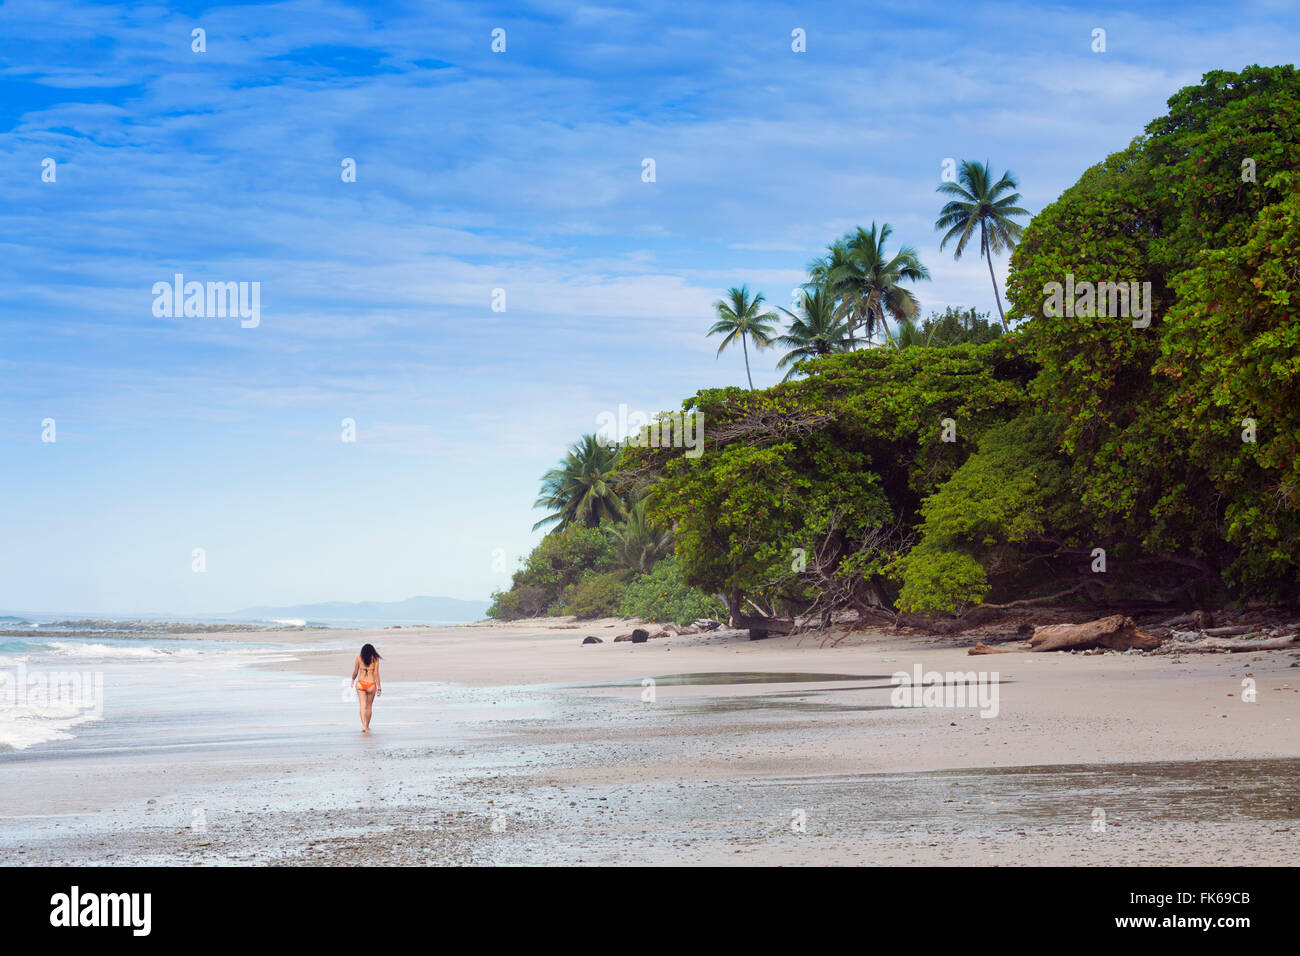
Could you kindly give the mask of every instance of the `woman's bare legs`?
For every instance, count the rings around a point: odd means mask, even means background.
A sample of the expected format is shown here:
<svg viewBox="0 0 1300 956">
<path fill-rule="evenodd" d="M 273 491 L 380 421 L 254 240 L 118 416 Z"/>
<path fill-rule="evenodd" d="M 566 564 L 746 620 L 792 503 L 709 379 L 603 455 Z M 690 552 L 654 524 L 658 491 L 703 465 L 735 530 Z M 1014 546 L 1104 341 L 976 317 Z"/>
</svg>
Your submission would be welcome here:
<svg viewBox="0 0 1300 956">
<path fill-rule="evenodd" d="M 359 710 L 363 733 L 369 732 L 369 726 L 371 718 L 374 697 L 375 695 L 373 691 L 367 692 L 358 687 L 357 692 L 359 703 Z"/>
<path fill-rule="evenodd" d="M 363 732 L 369 732 L 373 706 L 376 693 L 374 690 L 367 692 L 360 692 L 361 698 L 361 718 L 363 726 Z"/>
</svg>

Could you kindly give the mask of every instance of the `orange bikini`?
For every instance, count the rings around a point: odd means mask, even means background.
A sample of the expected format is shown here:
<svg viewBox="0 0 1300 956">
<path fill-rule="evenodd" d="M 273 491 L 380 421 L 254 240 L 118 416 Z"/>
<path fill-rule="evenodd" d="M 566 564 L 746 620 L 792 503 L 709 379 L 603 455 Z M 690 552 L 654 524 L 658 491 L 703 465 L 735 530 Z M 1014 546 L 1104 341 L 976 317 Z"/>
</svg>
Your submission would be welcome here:
<svg viewBox="0 0 1300 956">
<path fill-rule="evenodd" d="M 374 689 L 376 685 L 374 682 L 358 681 L 357 686 L 363 691 L 368 693 Z"/>
</svg>

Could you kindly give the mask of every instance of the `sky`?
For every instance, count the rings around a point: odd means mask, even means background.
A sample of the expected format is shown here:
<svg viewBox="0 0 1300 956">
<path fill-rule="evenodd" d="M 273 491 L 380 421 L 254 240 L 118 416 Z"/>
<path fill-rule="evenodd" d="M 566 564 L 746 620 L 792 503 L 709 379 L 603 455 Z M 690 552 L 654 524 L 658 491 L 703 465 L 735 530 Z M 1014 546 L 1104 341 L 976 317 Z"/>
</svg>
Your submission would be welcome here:
<svg viewBox="0 0 1300 956">
<path fill-rule="evenodd" d="M 269 604 L 401 599 L 420 594 L 486 599 L 536 542 L 538 479 L 603 412 L 670 410 L 701 388 L 745 384 L 743 356 L 706 337 L 714 300 L 741 283 L 783 306 L 830 241 L 859 225 L 888 221 L 893 245 L 913 245 L 933 277 L 915 288 L 924 315 L 951 306 L 995 309 L 984 260 L 937 249 L 938 186 L 945 158 L 986 160 L 1018 177 L 1025 207 L 1035 213 L 1164 110 L 1167 97 L 1210 70 L 1294 62 L 1300 39 L 1296 4 L 1278 2 L 1087 4 L 886 2 L 699 4 L 443 3 L 101 4 L 13 0 L 0 4 L 0 610 L 195 615 Z M 155 288 L 181 274 L 189 281 L 259 284 L 258 318 L 159 314 Z M 778 351 L 751 356 L 756 386 L 776 383 Z"/>
</svg>

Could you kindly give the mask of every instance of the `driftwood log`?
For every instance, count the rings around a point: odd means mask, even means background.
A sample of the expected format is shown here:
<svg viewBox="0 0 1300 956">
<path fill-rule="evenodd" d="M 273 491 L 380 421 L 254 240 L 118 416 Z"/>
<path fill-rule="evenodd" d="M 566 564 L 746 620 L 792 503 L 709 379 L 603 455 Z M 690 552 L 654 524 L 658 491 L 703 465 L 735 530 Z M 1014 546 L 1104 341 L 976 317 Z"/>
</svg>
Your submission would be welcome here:
<svg viewBox="0 0 1300 956">
<path fill-rule="evenodd" d="M 1139 631 L 1131 619 L 1122 615 L 1113 615 L 1097 620 L 1079 624 L 1059 624 L 1036 627 L 1027 645 L 1016 648 L 993 648 L 981 642 L 967 652 L 971 655 L 1002 653 L 1022 653 L 1027 650 L 1038 652 L 1102 648 L 1118 650 L 1138 649 L 1151 650 L 1162 644 L 1160 638 Z"/>
<path fill-rule="evenodd" d="M 1264 651 L 1300 647 L 1300 633 L 1259 639 L 1231 640 L 1220 637 L 1208 637 L 1197 640 L 1172 641 L 1161 649 L 1161 653 L 1178 654 L 1187 653 Z"/>
<path fill-rule="evenodd" d="M 1036 651 L 1083 650 L 1099 647 L 1118 650 L 1138 649 L 1145 650 L 1155 649 L 1161 643 L 1160 639 L 1139 631 L 1131 619 L 1121 615 L 1114 615 L 1082 624 L 1060 624 L 1037 627 L 1029 641 L 1030 649 Z"/>
</svg>

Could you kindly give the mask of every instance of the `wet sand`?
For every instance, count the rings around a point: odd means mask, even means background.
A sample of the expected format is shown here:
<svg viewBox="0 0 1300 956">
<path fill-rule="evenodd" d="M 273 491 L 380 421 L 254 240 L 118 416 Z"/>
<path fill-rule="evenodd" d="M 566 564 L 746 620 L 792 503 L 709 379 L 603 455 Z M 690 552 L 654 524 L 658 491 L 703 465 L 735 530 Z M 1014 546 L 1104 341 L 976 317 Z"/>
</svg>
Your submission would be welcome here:
<svg viewBox="0 0 1300 956">
<path fill-rule="evenodd" d="M 165 752 L 125 747 L 110 758 L 92 747 L 52 748 L 7 761 L 6 776 L 25 784 L 0 821 L 0 850 L 20 862 L 192 863 L 861 864 L 1287 864 L 1300 848 L 1300 672 L 1293 653 L 1188 656 L 1012 654 L 970 659 L 960 647 L 886 632 L 852 635 L 833 648 L 808 635 L 751 642 L 733 632 L 612 644 L 627 624 L 544 621 L 505 626 L 266 635 L 298 656 L 263 668 L 265 680 L 336 686 L 362 640 L 373 641 L 386 657 L 373 737 L 362 738 L 339 710 L 308 734 L 207 741 Z M 894 708 L 888 675 L 916 664 L 927 671 L 1000 671 L 998 717 L 984 718 L 972 709 Z M 1255 680 L 1257 700 L 1242 701 L 1242 679 Z M 644 700 L 643 679 L 655 678 L 653 700 Z M 586 633 L 607 643 L 581 646 Z"/>
<path fill-rule="evenodd" d="M 960 767 L 1198 759 L 1300 757 L 1300 666 L 1300 652 L 1171 656 L 1115 654 L 1022 653 L 970 658 L 963 644 L 883 631 L 851 634 L 833 648 L 812 634 L 750 641 L 739 631 L 652 640 L 644 644 L 607 642 L 631 627 L 621 622 L 556 623 L 545 620 L 514 624 L 413 631 L 365 632 L 353 640 L 372 640 L 385 656 L 385 680 L 449 681 L 470 686 L 529 686 L 551 692 L 640 702 L 644 678 L 659 678 L 658 711 L 692 707 L 735 711 L 752 772 L 803 774 L 934 770 Z M 999 715 L 986 721 L 970 710 L 892 709 L 886 687 L 894 671 L 911 672 L 918 663 L 926 672 L 999 672 L 1001 684 Z M 677 776 L 704 775 L 731 768 L 708 749 L 688 745 L 695 729 L 688 720 L 672 727 L 677 744 L 632 768 L 602 764 L 589 772 Z M 662 683 L 665 676 L 713 673 L 853 675 L 856 679 L 818 683 Z M 639 709 L 634 720 L 559 728 L 580 738 L 642 740 L 656 707 Z M 316 674 L 350 673 L 353 648 L 317 652 L 273 667 Z M 1256 682 L 1257 701 L 1244 704 L 1242 680 L 1249 676 Z M 791 718 L 789 733 L 769 726 L 778 714 Z M 604 637 L 606 644 L 581 645 L 586 634 Z"/>
</svg>

